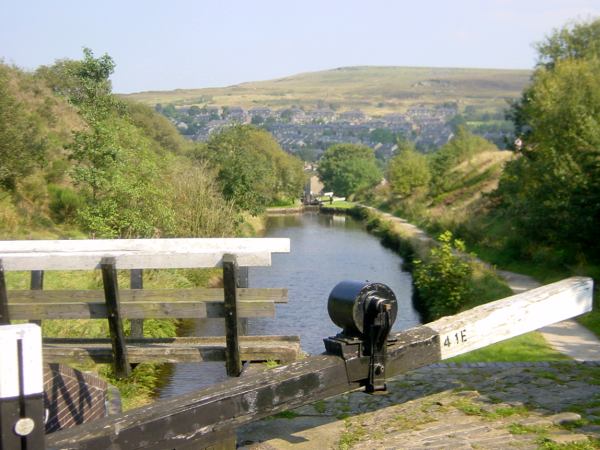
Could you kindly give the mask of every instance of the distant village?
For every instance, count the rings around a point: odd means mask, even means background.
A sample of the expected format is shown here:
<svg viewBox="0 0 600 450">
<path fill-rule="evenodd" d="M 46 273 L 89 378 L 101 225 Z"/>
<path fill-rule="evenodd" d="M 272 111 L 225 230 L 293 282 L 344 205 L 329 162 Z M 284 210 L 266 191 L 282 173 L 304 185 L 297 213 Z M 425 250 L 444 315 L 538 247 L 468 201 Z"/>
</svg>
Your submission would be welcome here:
<svg viewBox="0 0 600 450">
<path fill-rule="evenodd" d="M 434 106 L 426 105 L 411 106 L 405 113 L 388 114 L 381 117 L 371 117 L 358 110 L 339 112 L 326 108 L 308 110 L 296 107 L 275 110 L 265 107 L 257 107 L 246 110 L 240 107 L 194 106 L 189 107 L 157 106 L 157 110 L 165 115 L 177 126 L 181 133 L 194 140 L 206 141 L 210 135 L 234 123 L 253 124 L 270 131 L 284 149 L 308 161 L 315 161 L 326 148 L 335 143 L 348 143 L 363 144 L 373 148 L 378 158 L 385 160 L 392 156 L 397 148 L 396 142 L 399 136 L 414 142 L 418 150 L 425 152 L 431 151 L 443 145 L 452 138 L 454 125 L 458 116 L 458 106 L 454 103 Z M 507 131 L 499 127 L 473 131 L 502 147 Z"/>
</svg>

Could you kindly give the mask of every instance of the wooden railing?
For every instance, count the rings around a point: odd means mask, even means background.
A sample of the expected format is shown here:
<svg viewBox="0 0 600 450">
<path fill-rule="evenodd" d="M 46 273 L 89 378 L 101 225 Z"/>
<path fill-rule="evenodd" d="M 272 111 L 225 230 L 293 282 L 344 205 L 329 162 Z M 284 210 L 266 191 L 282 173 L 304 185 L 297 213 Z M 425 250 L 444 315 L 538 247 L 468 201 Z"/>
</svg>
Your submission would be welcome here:
<svg viewBox="0 0 600 450">
<path fill-rule="evenodd" d="M 127 240 L 0 241 L 0 323 L 8 323 L 12 320 L 79 319 L 107 319 L 109 324 L 110 339 L 44 339 L 44 354 L 46 362 L 70 362 L 74 360 L 91 359 L 96 362 L 114 362 L 117 376 L 126 377 L 130 372 L 130 364 L 144 361 L 163 362 L 226 360 L 229 375 L 240 375 L 242 360 L 271 359 L 286 362 L 295 359 L 300 349 L 298 338 L 289 336 L 253 337 L 239 337 L 238 319 L 274 316 L 276 303 L 286 303 L 287 289 L 252 289 L 240 283 L 239 266 L 269 266 L 273 252 L 289 252 L 289 239 L 132 239 Z M 198 268 L 223 267 L 224 289 L 142 289 L 142 269 Z M 226 320 L 225 336 L 221 338 L 191 338 L 143 339 L 141 320 L 150 318 L 185 318 Z M 43 270 L 102 270 L 104 291 L 86 290 L 43 290 Z M 4 278 L 4 271 L 32 270 L 32 290 L 7 291 Z M 132 269 L 131 284 L 138 289 L 119 289 L 116 269 Z M 125 338 L 122 319 L 133 319 L 135 326 L 131 338 Z"/>
</svg>

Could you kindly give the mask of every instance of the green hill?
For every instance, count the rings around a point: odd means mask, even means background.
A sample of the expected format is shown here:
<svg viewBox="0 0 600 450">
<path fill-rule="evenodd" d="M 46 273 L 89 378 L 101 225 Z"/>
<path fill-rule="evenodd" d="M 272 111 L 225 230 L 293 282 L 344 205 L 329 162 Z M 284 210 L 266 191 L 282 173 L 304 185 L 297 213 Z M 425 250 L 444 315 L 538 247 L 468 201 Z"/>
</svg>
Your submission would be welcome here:
<svg viewBox="0 0 600 450">
<path fill-rule="evenodd" d="M 51 66 L 43 66 L 30 73 L 0 62 L 0 238 L 66 238 L 86 236 L 107 237 L 192 236 L 218 236 L 236 233 L 233 223 L 236 216 L 222 196 L 212 170 L 192 157 L 194 144 L 184 139 L 169 121 L 149 107 L 135 102 L 118 100 L 112 95 L 107 70 L 106 79 L 90 81 L 84 77 L 99 66 L 107 60 L 112 63 L 108 56 L 95 60 L 90 51 L 82 61 L 62 60 Z M 198 215 L 205 220 L 197 226 Z"/>
<path fill-rule="evenodd" d="M 223 88 L 181 89 L 170 91 L 153 91 L 130 94 L 124 96 L 150 105 L 172 103 L 179 105 L 197 105 L 240 106 L 246 108 L 261 106 L 280 108 L 296 105 L 311 108 L 331 106 L 339 110 L 359 109 L 371 115 L 380 115 L 393 112 L 401 112 L 413 104 L 438 104 L 448 102 L 458 102 L 462 106 L 471 105 L 494 110 L 505 105 L 505 99 L 518 97 L 529 80 L 532 71 L 521 70 L 442 68 L 357 66 L 300 74 L 273 80 L 244 83 Z"/>
</svg>

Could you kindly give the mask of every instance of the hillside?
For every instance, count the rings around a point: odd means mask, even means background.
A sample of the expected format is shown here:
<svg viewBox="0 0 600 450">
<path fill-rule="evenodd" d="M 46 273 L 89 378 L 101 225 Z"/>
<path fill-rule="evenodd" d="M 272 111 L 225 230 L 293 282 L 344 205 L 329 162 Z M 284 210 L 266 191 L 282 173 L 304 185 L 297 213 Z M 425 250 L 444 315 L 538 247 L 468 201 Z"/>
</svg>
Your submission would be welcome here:
<svg viewBox="0 0 600 450">
<path fill-rule="evenodd" d="M 69 60 L 59 61 L 53 66 L 43 66 L 33 73 L 0 63 L 0 238 L 68 238 L 85 236 L 108 237 L 193 236 L 218 236 L 235 234 L 234 213 L 222 196 L 212 171 L 206 164 L 193 160 L 189 155 L 194 148 L 168 120 L 146 105 L 115 99 L 108 78 L 112 69 L 112 60 L 107 56 L 96 59 L 88 50 L 81 61 Z M 103 70 L 106 76 L 101 80 L 85 78 L 90 73 L 99 73 Z M 204 221 L 197 225 L 196 216 L 202 216 Z"/>
<path fill-rule="evenodd" d="M 531 72 L 527 70 L 472 69 L 452 68 L 387 67 L 358 66 L 300 74 L 274 80 L 251 82 L 220 88 L 192 89 L 179 89 L 172 91 L 154 91 L 123 95 L 150 105 L 172 103 L 179 105 L 205 105 L 253 107 L 262 106 L 273 108 L 282 108 L 294 105 L 312 108 L 331 106 L 338 110 L 359 109 L 370 115 L 381 115 L 394 112 L 402 112 L 413 104 L 439 104 L 447 102 L 458 102 L 462 106 L 471 105 L 493 110 L 505 107 L 507 98 L 517 98 L 529 80 Z"/>
<path fill-rule="evenodd" d="M 424 156 L 415 154 L 403 148 L 391 162 L 388 171 L 389 185 L 380 188 L 375 200 L 375 204 L 427 229 L 432 232 L 447 230 L 454 230 L 470 222 L 472 218 L 481 217 L 490 206 L 490 199 L 487 195 L 497 188 L 506 163 L 515 157 L 513 152 L 500 150 L 490 142 L 471 133 L 463 127 L 459 127 L 454 138 L 434 153 Z M 420 173 L 424 170 L 429 173 L 429 177 L 423 177 Z M 408 185 L 406 179 L 412 180 Z"/>
</svg>

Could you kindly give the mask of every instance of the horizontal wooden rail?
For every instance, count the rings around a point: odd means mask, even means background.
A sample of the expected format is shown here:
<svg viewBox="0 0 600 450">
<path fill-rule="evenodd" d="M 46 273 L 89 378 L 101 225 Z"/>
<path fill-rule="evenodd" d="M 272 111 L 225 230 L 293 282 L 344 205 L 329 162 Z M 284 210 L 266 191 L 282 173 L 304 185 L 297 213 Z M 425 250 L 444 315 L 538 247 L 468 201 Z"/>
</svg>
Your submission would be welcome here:
<svg viewBox="0 0 600 450">
<path fill-rule="evenodd" d="M 120 289 L 120 297 L 122 302 L 187 302 L 191 301 L 210 302 L 222 302 L 224 298 L 223 288 L 189 288 L 185 289 Z M 81 302 L 97 302 L 104 301 L 104 292 L 99 290 L 8 290 L 9 304 L 40 302 L 58 303 Z M 284 288 L 237 288 L 240 302 L 259 301 L 268 301 L 276 303 L 287 303 L 288 290 Z"/>
<path fill-rule="evenodd" d="M 258 266 L 269 266 L 271 262 L 271 253 L 288 253 L 290 249 L 289 238 L 226 238 L 220 239 L 192 238 L 190 239 L 131 239 L 97 240 L 50 240 L 28 241 L 0 241 L 0 258 L 6 271 L 23 270 L 80 270 L 99 269 L 101 258 L 110 257 L 115 259 L 117 269 L 179 268 L 221 267 L 224 254 L 235 254 L 239 265 L 247 267 Z"/>
<path fill-rule="evenodd" d="M 225 352 L 226 346 L 224 337 L 180 337 L 156 339 L 149 338 L 139 339 L 125 339 L 129 361 L 131 363 L 149 362 L 158 363 L 196 362 L 211 361 L 225 361 Z M 110 363 L 113 359 L 112 349 L 110 339 L 77 339 L 45 338 L 44 343 L 44 362 L 83 362 Z M 289 362 L 297 359 L 300 352 L 300 339 L 296 336 L 239 336 L 239 343 L 242 361 L 264 361 L 273 360 L 281 362 Z"/>
<path fill-rule="evenodd" d="M 120 305 L 122 317 L 132 319 L 183 318 L 224 318 L 223 288 L 208 289 L 120 290 Z M 49 319 L 107 319 L 107 311 L 103 292 L 96 290 L 74 291 L 67 290 L 53 291 L 9 291 L 9 315 L 14 320 Z M 275 313 L 275 303 L 287 303 L 287 289 L 271 288 L 239 288 L 240 294 L 238 306 L 240 318 L 273 317 Z"/>
<path fill-rule="evenodd" d="M 242 424 L 288 409 L 359 388 L 362 381 L 368 379 L 369 367 L 362 358 L 347 361 L 335 355 L 321 355 L 312 357 L 262 373 L 236 379 L 178 397 L 162 401 L 115 416 L 49 435 L 46 440 L 48 448 L 86 449 L 137 448 L 142 446 L 146 449 L 202 448 L 215 442 L 215 437 Z M 469 310 L 454 316 L 396 334 L 396 341 L 389 346 L 385 372 L 389 377 L 488 345 L 591 310 L 593 283 L 589 278 L 575 277 Z"/>
</svg>

